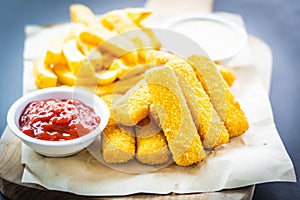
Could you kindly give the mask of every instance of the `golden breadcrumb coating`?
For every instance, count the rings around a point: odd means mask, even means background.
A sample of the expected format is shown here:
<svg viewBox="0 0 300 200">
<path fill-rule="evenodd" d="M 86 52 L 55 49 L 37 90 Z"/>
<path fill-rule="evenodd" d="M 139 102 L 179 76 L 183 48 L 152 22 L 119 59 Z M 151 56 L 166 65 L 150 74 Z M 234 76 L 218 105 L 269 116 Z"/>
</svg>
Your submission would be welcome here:
<svg viewBox="0 0 300 200">
<path fill-rule="evenodd" d="M 161 109 L 153 109 L 156 111 L 160 121 L 160 125 L 162 128 L 168 142 L 169 148 L 172 154 L 174 162 L 181 166 L 188 166 L 201 161 L 206 157 L 206 155 L 189 109 L 183 95 L 176 76 L 173 70 L 169 67 L 158 67 L 148 70 L 145 74 L 145 78 L 148 84 L 149 92 L 154 105 Z"/>
<path fill-rule="evenodd" d="M 170 158 L 170 154 L 166 140 L 164 134 L 157 124 L 152 120 L 151 120 L 149 116 L 140 122 L 136 128 L 136 133 L 135 131 L 137 143 L 136 156 L 137 160 L 138 160 L 143 163 L 153 165 L 166 163 Z"/>
<path fill-rule="evenodd" d="M 150 96 L 146 82 L 143 80 L 133 87 L 122 97 L 117 100 L 112 107 L 115 119 L 118 124 L 122 124 L 126 126 L 131 126 L 135 125 L 140 121 L 146 117 L 148 116 L 149 111 L 149 107 L 151 103 L 151 99 Z"/>
<path fill-rule="evenodd" d="M 216 70 L 215 64 L 206 57 L 204 56 L 192 56 L 188 59 L 193 65 L 198 78 L 199 79 L 208 95 L 209 95 L 213 105 L 224 122 L 227 129 L 231 137 L 237 136 L 243 133 L 248 130 L 249 126 L 247 119 L 244 113 L 239 104 L 236 100 L 229 87 L 225 81 L 220 75 L 218 76 L 214 75 Z"/>
<path fill-rule="evenodd" d="M 121 163 L 126 162 L 134 158 L 135 152 L 135 142 L 134 131 L 132 127 L 124 127 L 120 126 L 120 127 L 116 124 L 114 119 L 113 112 L 111 112 L 112 103 L 117 99 L 122 96 L 117 94 L 115 95 L 105 95 L 101 97 L 105 102 L 107 104 L 110 111 L 110 117 L 108 123 L 106 127 L 102 133 L 102 148 L 103 156 L 104 160 L 108 163 Z"/>
<path fill-rule="evenodd" d="M 175 71 L 177 76 L 184 95 L 192 115 L 197 128 L 202 140 L 204 147 L 208 148 L 212 148 L 220 145 L 229 141 L 229 135 L 227 130 L 225 127 L 223 122 L 213 107 L 210 101 L 209 97 L 204 90 L 201 84 L 198 80 L 194 71 L 191 65 L 182 59 L 175 59 L 164 64 L 171 67 Z"/>
<path fill-rule="evenodd" d="M 134 158 L 135 152 L 135 142 L 134 132 L 132 127 L 125 127 L 120 128 L 120 127 L 116 125 L 114 126 L 107 126 L 102 133 L 102 148 L 103 156 L 104 160 L 108 163 L 123 163 L 128 161 Z"/>
</svg>

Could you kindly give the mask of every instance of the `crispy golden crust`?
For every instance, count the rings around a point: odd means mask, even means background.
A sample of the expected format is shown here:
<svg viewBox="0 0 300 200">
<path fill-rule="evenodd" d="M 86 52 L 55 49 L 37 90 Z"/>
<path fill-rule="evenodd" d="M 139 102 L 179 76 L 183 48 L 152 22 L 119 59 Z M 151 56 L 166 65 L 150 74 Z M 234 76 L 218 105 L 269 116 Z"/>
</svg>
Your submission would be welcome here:
<svg viewBox="0 0 300 200">
<path fill-rule="evenodd" d="M 102 133 L 102 148 L 103 156 L 104 160 L 108 163 L 121 163 L 126 162 L 134 158 L 135 152 L 135 138 L 133 132 L 133 128 L 127 127 L 122 129 L 117 126 L 107 126 Z"/>
<path fill-rule="evenodd" d="M 169 160 L 170 156 L 170 154 L 164 133 L 163 133 L 155 122 L 148 117 L 146 118 L 140 122 L 136 128 L 136 137 L 137 143 L 136 156 L 137 160 L 138 160 L 143 163 L 152 165 L 165 163 Z"/>
<path fill-rule="evenodd" d="M 106 127 L 102 133 L 102 148 L 103 156 L 104 160 L 108 163 L 122 163 L 127 161 L 133 159 L 135 152 L 135 142 L 134 131 L 132 127 L 127 127 L 117 126 L 114 119 L 113 112 L 111 112 L 112 103 L 117 99 L 121 97 L 121 95 L 105 95 L 101 97 L 105 102 L 110 110 L 110 117 L 108 123 Z"/>
<path fill-rule="evenodd" d="M 112 110 L 112 106 L 113 102 L 120 98 L 121 96 L 122 98 L 122 95 L 116 94 L 112 95 L 114 94 L 107 94 L 109 95 L 104 95 L 100 97 L 103 99 L 103 100 L 107 105 L 110 111 L 110 118 L 109 118 L 107 126 L 114 126 L 116 125 L 113 114 Z"/>
<path fill-rule="evenodd" d="M 208 96 L 204 90 L 201 84 L 198 80 L 194 71 L 191 65 L 182 59 L 176 59 L 166 63 L 166 65 L 172 67 L 176 73 L 185 98 L 190 109 L 195 123 L 203 143 L 206 148 L 212 148 L 220 145 L 229 141 L 229 134 L 222 121 L 213 107 Z"/>
<path fill-rule="evenodd" d="M 170 67 L 156 67 L 146 72 L 145 77 L 148 84 L 149 91 L 154 105 L 156 105 L 162 109 L 155 109 L 158 117 L 160 121 L 160 125 L 162 128 L 168 142 L 169 148 L 172 154 L 174 162 L 181 166 L 188 166 L 201 161 L 206 156 L 201 141 L 189 110 L 174 72 Z"/>
<path fill-rule="evenodd" d="M 131 126 L 136 125 L 136 124 L 147 116 L 148 116 L 149 108 L 151 101 L 150 95 L 148 91 L 147 85 L 144 80 L 143 80 L 133 87 L 122 97 L 115 102 L 113 106 L 113 111 L 116 122 L 127 126 Z"/>
<path fill-rule="evenodd" d="M 197 56 L 193 56 L 188 59 L 193 65 L 198 78 L 199 79 L 208 95 L 209 95 L 213 105 L 224 122 L 227 129 L 231 137 L 237 136 L 243 133 L 248 130 L 249 126 L 247 119 L 243 111 L 240 107 L 240 105 L 235 99 L 229 87 L 225 81 L 221 76 L 214 76 L 213 74 L 216 69 L 214 63 L 210 61 L 207 57 L 201 56 L 202 57 Z M 211 86 L 216 85 L 217 82 L 219 88 L 211 88 Z"/>
</svg>

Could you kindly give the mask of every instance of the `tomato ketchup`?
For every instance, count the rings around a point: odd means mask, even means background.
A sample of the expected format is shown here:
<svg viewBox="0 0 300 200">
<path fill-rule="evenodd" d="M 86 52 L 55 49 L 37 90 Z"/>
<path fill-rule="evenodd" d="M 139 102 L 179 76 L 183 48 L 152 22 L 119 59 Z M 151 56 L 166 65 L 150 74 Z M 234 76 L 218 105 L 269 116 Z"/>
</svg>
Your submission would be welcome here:
<svg viewBox="0 0 300 200">
<path fill-rule="evenodd" d="M 49 99 L 48 100 L 36 101 L 29 103 L 24 110 L 19 120 L 20 130 L 25 134 L 34 138 L 51 141 L 62 141 L 74 139 L 87 134 L 93 130 L 99 125 L 100 121 L 100 117 L 96 115 L 93 109 L 87 106 L 81 102 L 77 100 L 73 100 L 67 99 L 65 100 Z"/>
</svg>

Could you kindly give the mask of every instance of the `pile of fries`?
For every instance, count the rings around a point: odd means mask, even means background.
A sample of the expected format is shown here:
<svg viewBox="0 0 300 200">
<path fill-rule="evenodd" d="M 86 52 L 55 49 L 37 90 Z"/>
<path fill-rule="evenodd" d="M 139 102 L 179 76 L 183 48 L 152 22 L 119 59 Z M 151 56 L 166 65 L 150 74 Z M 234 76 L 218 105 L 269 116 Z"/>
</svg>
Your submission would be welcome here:
<svg viewBox="0 0 300 200">
<path fill-rule="evenodd" d="M 111 65 L 110 69 L 107 66 L 110 61 L 123 54 L 129 49 L 136 48 L 137 38 L 133 38 L 124 44 L 118 40 L 117 44 L 113 41 L 109 44 L 109 39 L 121 33 L 134 29 L 143 28 L 142 21 L 152 13 L 142 8 L 131 8 L 120 10 L 111 11 L 98 18 L 90 9 L 83 5 L 75 4 L 70 7 L 70 11 L 72 26 L 69 34 L 62 37 L 54 37 L 48 47 L 44 58 L 35 60 L 34 71 L 35 84 L 39 88 L 53 87 L 63 85 L 72 86 L 77 85 L 84 86 L 105 85 L 109 88 L 107 85 L 119 79 L 130 67 L 123 65 L 123 63 L 136 64 L 136 56 L 123 56 L 121 63 Z M 156 39 L 154 35 L 145 31 L 143 36 L 149 38 L 152 47 L 160 48 L 160 44 Z M 96 47 L 103 42 L 107 44 L 101 49 Z M 95 62 L 87 64 L 87 60 Z"/>
<path fill-rule="evenodd" d="M 202 161 L 206 156 L 205 150 L 215 148 L 228 142 L 231 137 L 235 137 L 245 132 L 249 127 L 246 117 L 235 98 L 230 89 L 235 80 L 234 72 L 225 66 L 217 64 L 204 56 L 191 56 L 185 59 L 161 49 L 161 44 L 152 32 L 147 29 L 141 24 L 142 20 L 149 16 L 151 12 L 138 8 L 134 8 L 111 11 L 99 17 L 95 16 L 91 10 L 85 6 L 76 4 L 70 7 L 71 18 L 73 27 L 69 35 L 50 44 L 43 59 L 36 60 L 34 67 L 34 76 L 37 87 L 41 88 L 65 85 L 72 86 L 83 86 L 87 89 L 91 89 L 105 101 L 110 109 L 111 115 L 107 126 L 102 133 L 102 151 L 105 162 L 110 163 L 125 163 L 133 159 L 145 164 L 154 165 L 164 164 L 172 160 L 179 166 L 188 166 Z M 111 39 L 119 34 L 136 29 L 140 29 L 142 33 L 130 38 L 124 43 Z M 142 49 L 145 44 L 154 48 L 151 49 Z M 126 51 L 131 49 L 139 49 L 134 51 Z"/>
</svg>

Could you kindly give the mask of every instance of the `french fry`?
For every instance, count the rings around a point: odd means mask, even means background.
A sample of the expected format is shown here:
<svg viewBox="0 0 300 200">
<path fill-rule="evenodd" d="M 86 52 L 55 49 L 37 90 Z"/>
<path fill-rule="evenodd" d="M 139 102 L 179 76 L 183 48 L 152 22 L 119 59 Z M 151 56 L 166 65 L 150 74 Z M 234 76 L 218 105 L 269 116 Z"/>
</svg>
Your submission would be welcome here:
<svg viewBox="0 0 300 200">
<path fill-rule="evenodd" d="M 75 39 L 77 43 L 77 48 L 80 50 L 83 55 L 87 56 L 91 55 L 89 54 L 98 46 L 82 41 L 80 38 L 80 33 L 88 29 L 87 28 L 83 23 L 73 23 L 70 32 L 70 38 Z"/>
<path fill-rule="evenodd" d="M 76 77 L 69 69 L 67 65 L 54 65 L 53 68 L 54 73 L 57 75 L 59 82 L 60 82 L 65 85 L 72 86 L 74 85 L 76 81 Z"/>
<path fill-rule="evenodd" d="M 129 17 L 123 10 L 114 10 L 116 11 L 112 11 L 105 14 L 101 17 L 101 21 L 104 26 L 110 30 L 114 30 L 118 33 L 122 33 L 130 30 L 138 28 L 138 27 Z"/>
<path fill-rule="evenodd" d="M 98 24 L 88 27 L 87 28 L 87 29 L 82 31 L 79 36 L 82 41 L 90 44 L 96 46 L 112 37 L 116 35 L 114 32 L 110 31 L 106 28 L 101 25 L 102 24 Z"/>
<path fill-rule="evenodd" d="M 56 39 L 52 39 L 52 40 L 48 46 L 47 49 L 44 60 L 45 64 L 52 65 L 63 65 L 67 64 L 67 61 L 63 54 L 63 52 L 62 48 L 64 41 L 65 43 L 65 38 L 54 38 Z"/>
<path fill-rule="evenodd" d="M 125 94 L 129 89 L 135 85 L 141 80 L 145 77 L 143 76 L 145 75 L 141 74 L 140 75 L 130 78 L 113 82 L 113 83 L 105 85 L 99 85 L 95 88 L 93 88 L 95 93 L 99 96 L 110 94 Z"/>
<path fill-rule="evenodd" d="M 79 71 L 79 70 L 86 58 L 77 48 L 77 45 L 76 40 L 73 39 L 64 44 L 63 49 L 63 53 L 67 60 L 68 66 L 70 70 L 71 70 L 74 75 L 77 75 Z"/>
<path fill-rule="evenodd" d="M 165 112 L 158 112 L 157 115 L 160 121 L 160 124 L 168 142 L 169 148 L 176 164 L 182 166 L 188 166 L 201 161 L 206 157 L 201 141 L 189 110 L 175 74 L 171 68 L 167 67 L 157 67 L 147 71 L 145 74 L 145 78 L 148 85 L 150 95 L 154 105 L 161 107 L 158 111 L 162 110 Z"/>
<path fill-rule="evenodd" d="M 142 27 L 141 22 L 152 14 L 152 12 L 143 8 L 128 8 L 124 10 L 125 14 L 126 12 L 128 16 L 137 26 Z"/>
<path fill-rule="evenodd" d="M 76 22 L 85 23 L 83 24 L 88 25 L 93 24 L 97 22 L 97 19 L 93 12 L 87 7 L 81 4 L 74 4 L 70 6 L 70 14 L 71 20 L 72 22 Z"/>
<path fill-rule="evenodd" d="M 165 51 L 147 50 L 141 50 L 139 51 L 138 51 L 140 59 L 143 64 L 156 65 L 163 65 L 169 61 L 178 58 L 177 56 Z"/>
<path fill-rule="evenodd" d="M 216 66 L 218 70 L 230 88 L 232 86 L 236 78 L 234 72 L 229 68 L 224 65 L 218 64 L 216 64 Z"/>
<path fill-rule="evenodd" d="M 96 86 L 98 81 L 96 77 L 88 77 L 75 76 L 66 65 L 54 65 L 53 68 L 53 72 L 57 75 L 59 82 L 63 84 L 63 85 L 74 86 L 74 85 L 79 86 Z"/>
<path fill-rule="evenodd" d="M 118 70 L 101 70 L 103 71 L 98 71 L 96 74 L 97 79 L 98 77 L 98 84 L 101 85 L 105 85 L 113 82 L 117 79 L 118 75 Z"/>
<path fill-rule="evenodd" d="M 55 87 L 57 84 L 58 78 L 53 72 L 49 66 L 50 65 L 45 64 L 42 59 L 38 59 L 34 61 L 33 75 L 34 77 L 36 86 L 39 88 Z"/>
</svg>

